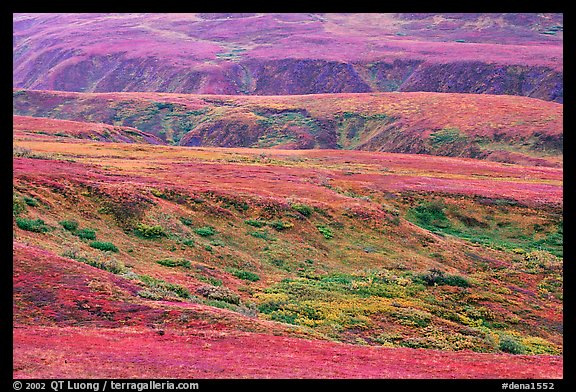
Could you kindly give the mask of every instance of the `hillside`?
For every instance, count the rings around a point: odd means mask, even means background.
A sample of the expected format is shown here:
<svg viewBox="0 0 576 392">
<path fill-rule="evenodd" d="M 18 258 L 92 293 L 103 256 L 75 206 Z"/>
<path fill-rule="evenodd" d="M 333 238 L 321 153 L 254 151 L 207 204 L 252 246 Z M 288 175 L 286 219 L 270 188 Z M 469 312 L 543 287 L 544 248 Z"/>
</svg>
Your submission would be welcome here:
<svg viewBox="0 0 576 392">
<path fill-rule="evenodd" d="M 14 379 L 201 379 L 203 389 L 210 379 L 513 379 L 552 380 L 558 388 L 569 371 L 564 365 L 563 13 L 13 13 L 13 141 L 12 372 Z"/>
<path fill-rule="evenodd" d="M 112 142 L 140 143 L 155 144 L 166 144 L 163 140 L 155 136 L 131 127 L 120 126 L 112 126 L 108 124 L 98 123 L 92 123 L 25 116 L 13 116 L 13 136 L 18 137 L 23 137 L 27 134 L 55 136 L 60 137 Z"/>
<path fill-rule="evenodd" d="M 440 155 L 484 159 L 509 163 L 549 166 L 561 166 L 563 150 L 563 105 L 524 97 L 473 94 L 417 93 L 328 94 L 289 96 L 232 96 L 144 93 L 81 93 L 26 90 L 14 90 L 14 114 L 104 123 L 116 126 L 130 126 L 152 134 L 171 144 L 190 146 L 246 147 L 296 149 L 346 149 Z"/>
<path fill-rule="evenodd" d="M 13 35 L 13 63 L 14 87 L 21 88 L 88 92 L 143 91 L 212 94 L 283 95 L 290 94 L 406 91 L 451 92 L 520 95 L 559 102 L 563 102 L 563 14 L 202 14 L 14 14 Z"/>
<path fill-rule="evenodd" d="M 456 377 L 481 377 L 509 360 L 511 374 L 527 374 L 508 353 L 538 355 L 524 358 L 534 375 L 557 378 L 561 365 L 562 333 L 562 169 L 498 164 L 469 159 L 353 151 L 190 148 L 90 141 L 33 134 L 14 136 L 14 300 L 17 376 L 66 375 L 88 357 L 72 354 L 71 348 L 117 338 L 129 346 L 120 346 L 130 363 L 136 357 L 129 349 L 130 334 L 138 333 L 138 346 L 145 344 L 150 355 L 161 349 L 157 339 L 185 347 L 184 337 L 200 333 L 194 344 L 204 343 L 210 366 L 201 374 L 217 378 L 214 368 L 231 369 L 235 364 L 216 365 L 217 350 L 225 350 L 233 335 L 245 343 L 259 341 L 256 334 L 281 335 L 296 346 L 307 345 L 321 357 L 346 348 L 330 341 L 357 346 L 381 346 L 399 349 L 394 358 L 410 355 L 406 348 L 424 348 L 457 353 L 426 354 L 421 361 L 437 358 L 439 369 L 463 366 Z M 104 361 L 101 374 L 117 377 L 169 374 L 149 368 L 121 370 L 113 365 L 117 354 L 103 352 L 95 345 L 85 355 Z M 26 338 L 27 332 L 44 336 L 38 344 L 49 346 L 51 339 L 59 339 L 63 347 L 40 373 L 30 367 L 36 355 Z M 393 374 L 403 377 L 443 377 L 448 373 L 417 370 L 421 362 L 417 361 Z M 463 372 L 472 352 L 496 354 L 474 373 Z M 374 347 L 349 348 L 361 354 L 387 361 Z M 288 358 L 271 374 L 284 375 L 292 362 Z M 261 374 L 237 369 L 220 377 Z M 366 367 L 359 376 L 374 377 L 376 368 Z M 312 368 L 301 374 L 324 377 Z M 61 357 L 70 358 L 70 365 L 62 365 Z"/>
</svg>

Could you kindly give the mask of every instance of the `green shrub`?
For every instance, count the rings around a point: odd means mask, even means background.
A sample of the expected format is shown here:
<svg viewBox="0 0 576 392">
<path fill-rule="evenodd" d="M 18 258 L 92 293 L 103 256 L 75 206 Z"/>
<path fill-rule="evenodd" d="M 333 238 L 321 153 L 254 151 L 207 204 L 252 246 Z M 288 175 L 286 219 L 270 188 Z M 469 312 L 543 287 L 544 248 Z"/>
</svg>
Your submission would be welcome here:
<svg viewBox="0 0 576 392">
<path fill-rule="evenodd" d="M 446 128 L 439 130 L 432 133 L 429 138 L 430 142 L 434 147 L 438 147 L 442 145 L 455 145 L 453 144 L 468 142 L 468 139 L 466 135 L 461 133 L 458 128 Z"/>
<path fill-rule="evenodd" d="M 194 247 L 195 245 L 195 243 L 193 239 L 185 239 L 182 241 L 182 245 L 183 244 L 189 247 Z"/>
<path fill-rule="evenodd" d="M 23 212 L 25 212 L 27 208 L 26 207 L 26 203 L 21 199 L 16 196 L 13 196 L 13 216 L 17 216 Z"/>
<path fill-rule="evenodd" d="M 152 226 L 140 223 L 136 226 L 135 231 L 136 235 L 142 238 L 146 239 L 150 239 L 162 237 L 166 235 L 164 228 L 159 225 Z"/>
<path fill-rule="evenodd" d="M 79 238 L 83 239 L 94 240 L 96 239 L 96 234 L 94 229 L 86 228 L 83 229 L 78 231 L 77 230 L 76 234 Z"/>
<path fill-rule="evenodd" d="M 107 260 L 102 260 L 99 256 L 95 260 L 87 258 L 85 253 L 80 253 L 77 248 L 69 248 L 62 253 L 62 256 L 76 260 L 87 264 L 99 269 L 107 271 L 116 274 L 122 274 L 128 271 L 125 266 L 121 261 L 116 260 L 115 258 L 111 258 Z"/>
<path fill-rule="evenodd" d="M 499 347 L 501 351 L 512 354 L 524 354 L 526 351 L 525 347 L 513 337 L 506 335 L 500 337 Z"/>
<path fill-rule="evenodd" d="M 266 225 L 268 223 L 265 221 L 261 220 L 257 220 L 247 219 L 249 220 L 245 220 L 244 223 L 254 227 L 260 228 Z"/>
<path fill-rule="evenodd" d="M 164 199 L 167 199 L 167 197 L 165 193 L 155 188 L 151 188 L 150 191 L 154 196 Z"/>
<path fill-rule="evenodd" d="M 443 203 L 436 201 L 431 201 L 433 202 L 423 203 L 411 210 L 410 211 L 416 219 L 417 223 L 425 227 L 429 227 L 446 228 L 450 226 L 450 223 L 444 211 L 445 207 Z"/>
<path fill-rule="evenodd" d="M 178 260 L 168 259 L 164 259 L 162 260 L 158 260 L 157 263 L 164 266 L 171 267 L 178 267 L 191 268 L 191 264 L 190 261 L 184 259 Z"/>
<path fill-rule="evenodd" d="M 157 292 L 148 290 L 141 290 L 137 292 L 137 295 L 143 298 L 153 300 L 160 300 L 164 298 L 162 295 Z"/>
<path fill-rule="evenodd" d="M 63 226 L 63 228 L 69 231 L 73 231 L 77 230 L 78 226 L 79 225 L 77 221 L 71 220 L 64 220 L 59 222 L 59 224 Z"/>
<path fill-rule="evenodd" d="M 39 201 L 35 199 L 35 198 L 27 196 L 24 196 L 24 203 L 25 203 L 31 207 L 37 207 L 40 203 L 37 202 Z"/>
<path fill-rule="evenodd" d="M 294 226 L 293 225 L 293 224 L 288 222 L 276 221 L 271 221 L 273 222 L 269 222 L 268 225 L 279 231 L 281 231 Z"/>
<path fill-rule="evenodd" d="M 260 277 L 256 274 L 252 272 L 248 271 L 241 270 L 235 269 L 231 269 L 230 272 L 235 276 L 240 279 L 251 281 L 256 281 L 260 280 Z"/>
<path fill-rule="evenodd" d="M 195 291 L 199 294 L 209 299 L 222 301 L 233 304 L 240 305 L 240 297 L 227 288 L 222 286 L 201 286 Z"/>
<path fill-rule="evenodd" d="M 545 339 L 537 337 L 526 337 L 522 339 L 521 344 L 525 347 L 526 351 L 525 353 L 531 355 L 547 354 L 554 355 L 561 355 L 562 351 L 560 347 L 558 347 L 552 343 L 545 340 Z"/>
<path fill-rule="evenodd" d="M 271 320 L 277 321 L 290 324 L 296 324 L 296 321 L 295 321 L 298 316 L 298 314 L 293 312 L 282 310 L 271 312 L 270 315 Z"/>
<path fill-rule="evenodd" d="M 210 236 L 214 235 L 216 232 L 214 228 L 215 227 L 207 226 L 206 227 L 202 227 L 195 229 L 194 230 L 195 233 L 203 237 Z"/>
<path fill-rule="evenodd" d="M 166 289 L 169 291 L 173 292 L 178 297 L 187 299 L 191 298 L 190 292 L 185 287 L 175 284 L 166 283 Z"/>
<path fill-rule="evenodd" d="M 89 243 L 90 247 L 104 251 L 108 251 L 117 252 L 119 251 L 117 247 L 112 243 L 110 242 L 93 241 Z"/>
<path fill-rule="evenodd" d="M 221 286 L 223 282 L 220 279 L 214 278 L 210 276 L 206 277 L 201 275 L 197 277 L 198 279 L 198 280 L 209 283 L 213 286 Z"/>
<path fill-rule="evenodd" d="M 466 287 L 470 287 L 470 283 L 464 277 L 456 275 L 449 275 L 444 278 L 443 283 L 443 284 L 451 286 Z"/>
<path fill-rule="evenodd" d="M 311 215 L 313 211 L 313 208 L 309 206 L 302 204 L 293 204 L 291 207 L 298 212 L 303 215 L 307 217 Z"/>
<path fill-rule="evenodd" d="M 34 198 L 26 196 L 24 196 L 24 202 L 29 206 L 35 207 L 39 205 L 39 202 Z"/>
<path fill-rule="evenodd" d="M 278 267 L 283 267 L 285 264 L 284 260 L 278 259 L 273 259 L 270 263 Z"/>
<path fill-rule="evenodd" d="M 191 226 L 193 225 L 193 221 L 190 219 L 186 217 L 180 217 L 180 221 L 185 225 L 187 226 Z"/>
<path fill-rule="evenodd" d="M 271 313 L 276 311 L 286 304 L 286 301 L 281 301 L 269 300 L 258 305 L 258 310 L 263 313 Z"/>
<path fill-rule="evenodd" d="M 329 239 L 333 238 L 333 234 L 330 228 L 324 226 L 318 225 L 320 226 L 317 226 L 318 231 L 327 239 Z"/>
<path fill-rule="evenodd" d="M 191 298 L 190 292 L 184 287 L 176 284 L 172 284 L 167 282 L 160 279 L 157 279 L 147 275 L 140 275 L 138 278 L 145 284 L 150 288 L 160 290 L 161 293 L 166 294 L 176 295 L 178 297 L 187 299 Z"/>
<path fill-rule="evenodd" d="M 248 234 L 256 238 L 259 238 L 271 241 L 276 241 L 274 240 L 278 239 L 270 235 L 270 233 L 266 230 L 264 231 L 259 231 L 249 232 Z"/>
<path fill-rule="evenodd" d="M 462 287 L 469 287 L 470 283 L 463 277 L 456 275 L 447 275 L 442 271 L 438 269 L 434 268 L 425 273 L 416 277 L 417 282 L 419 280 L 428 286 L 441 285 L 446 285 Z"/>
<path fill-rule="evenodd" d="M 43 233 L 49 231 L 50 227 L 46 225 L 44 221 L 40 219 L 35 220 L 17 217 L 16 219 L 16 223 L 19 228 L 23 230 L 34 232 Z"/>
<path fill-rule="evenodd" d="M 262 232 L 255 231 L 253 232 L 249 232 L 250 235 L 256 238 L 267 239 L 268 233 L 266 231 Z"/>
<path fill-rule="evenodd" d="M 220 240 L 216 239 L 212 239 L 211 241 L 210 239 L 210 245 L 220 247 L 225 247 L 226 245 L 226 243 Z"/>
<path fill-rule="evenodd" d="M 79 250 L 76 248 L 67 248 L 61 255 L 64 257 L 73 259 L 79 261 L 86 262 L 87 264 L 88 259 L 86 258 L 84 254 L 80 254 Z"/>
<path fill-rule="evenodd" d="M 126 268 L 123 263 L 115 259 L 106 260 L 102 260 L 98 259 L 96 260 L 87 259 L 83 260 L 78 260 L 85 262 L 85 263 L 97 268 L 110 272 L 114 274 L 120 274 L 126 271 Z"/>
</svg>

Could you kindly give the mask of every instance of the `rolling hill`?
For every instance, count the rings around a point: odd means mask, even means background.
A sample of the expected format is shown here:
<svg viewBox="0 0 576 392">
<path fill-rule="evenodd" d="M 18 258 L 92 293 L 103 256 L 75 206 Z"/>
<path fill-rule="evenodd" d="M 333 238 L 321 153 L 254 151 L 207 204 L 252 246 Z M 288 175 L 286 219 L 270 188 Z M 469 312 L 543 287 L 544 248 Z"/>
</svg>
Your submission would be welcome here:
<svg viewBox="0 0 576 392">
<path fill-rule="evenodd" d="M 330 94 L 287 96 L 230 96 L 151 93 L 83 93 L 25 90 L 14 90 L 14 114 L 104 123 L 116 126 L 130 126 L 152 134 L 169 143 L 185 146 L 204 146 L 311 149 L 347 149 L 469 157 L 511 163 L 523 163 L 531 165 L 558 166 L 562 165 L 563 137 L 563 105 L 524 97 L 478 94 L 412 93 Z"/>
<path fill-rule="evenodd" d="M 55 136 L 60 137 L 67 137 L 90 140 L 114 142 L 138 143 L 157 144 L 166 144 L 163 140 L 155 136 L 131 127 L 121 127 L 100 123 L 91 123 L 63 120 L 23 116 L 13 116 L 13 135 L 21 137 L 27 134 Z"/>
</svg>

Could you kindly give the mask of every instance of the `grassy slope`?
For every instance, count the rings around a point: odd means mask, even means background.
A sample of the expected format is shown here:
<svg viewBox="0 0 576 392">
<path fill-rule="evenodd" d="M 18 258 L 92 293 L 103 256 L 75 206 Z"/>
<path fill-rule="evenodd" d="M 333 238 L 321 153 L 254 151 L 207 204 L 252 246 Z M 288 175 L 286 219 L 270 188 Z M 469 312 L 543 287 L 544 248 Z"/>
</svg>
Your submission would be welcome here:
<svg viewBox="0 0 576 392">
<path fill-rule="evenodd" d="M 131 127 L 120 126 L 112 126 L 108 124 L 100 123 L 92 123 L 64 120 L 32 117 L 28 116 L 13 116 L 13 130 L 15 134 L 21 137 L 27 134 L 44 135 L 75 138 L 111 142 L 143 143 L 156 144 L 165 144 L 165 142 L 158 137 Z"/>
<path fill-rule="evenodd" d="M 80 56 L 101 54 L 110 55 L 129 50 L 129 58 L 141 59 L 151 55 L 183 67 L 209 61 L 217 63 L 261 58 L 266 59 L 293 58 L 336 60 L 345 60 L 353 62 L 411 58 L 439 62 L 470 60 L 501 63 L 546 65 L 561 68 L 562 37 L 562 14 L 444 14 L 399 15 L 379 13 L 365 14 L 268 14 L 247 15 L 157 14 L 96 15 L 84 14 L 16 14 L 14 18 L 17 55 L 22 57 L 23 67 L 37 55 L 56 49 L 83 48 Z M 19 45 L 20 40 L 27 37 L 27 45 Z M 48 39 L 55 35 L 59 40 Z"/>
<path fill-rule="evenodd" d="M 463 159 L 351 151 L 299 151 L 168 147 L 49 139 L 46 135 L 15 135 L 14 145 L 31 151 L 35 159 L 14 156 L 15 323 L 18 328 L 41 337 L 40 345 L 33 347 L 17 332 L 15 375 L 66 374 L 81 358 L 68 353 L 75 361 L 68 367 L 52 356 L 44 373 L 28 364 L 38 348 L 50 341 L 47 326 L 84 327 L 61 330 L 62 341 L 105 342 L 108 327 L 123 328 L 112 333 L 127 344 L 135 332 L 146 341 L 146 355 L 133 355 L 146 361 L 162 347 L 155 343 L 160 338 L 180 345 L 183 331 L 221 330 L 234 335 L 239 329 L 248 334 L 239 339 L 250 345 L 257 333 L 303 336 L 360 345 L 500 353 L 557 354 L 562 353 L 562 205 L 562 169 L 527 167 Z M 204 373 L 210 377 L 259 376 L 257 370 L 239 370 L 231 363 L 219 366 L 215 358 L 233 342 L 218 338 L 213 342 L 199 341 L 213 360 Z M 527 357 L 536 367 L 531 375 L 559 376 L 559 357 Z M 419 372 L 416 367 L 395 370 L 385 365 L 388 377 L 444 377 L 445 373 Z M 124 376 L 116 367 L 114 354 L 105 358 L 96 347 L 86 355 L 106 361 L 101 374 Z M 321 351 L 320 357 L 346 346 L 293 340 L 293 344 Z M 105 252 L 92 247 L 84 229 L 95 229 L 95 241 L 114 243 L 119 252 Z M 506 376 L 489 364 L 474 375 L 463 367 L 459 377 Z M 438 360 L 447 365 L 473 354 L 439 354 Z M 130 374 L 149 375 L 165 374 L 152 365 Z M 428 286 L 432 269 L 442 270 L 445 279 Z M 497 356 L 512 369 L 521 357 Z M 380 353 L 368 347 L 356 347 L 369 358 Z M 79 227 L 66 230 L 61 221 L 76 221 Z M 363 376 L 375 376 L 374 368 L 363 368 Z M 285 365 L 292 366 L 291 351 L 287 348 Z M 152 331 L 161 329 L 166 335 L 155 339 Z M 256 365 L 263 354 L 248 357 Z M 280 365 L 272 374 L 287 375 Z M 313 368 L 307 376 L 322 377 Z"/>
<path fill-rule="evenodd" d="M 14 90 L 14 114 L 106 123 L 118 126 L 131 126 L 153 134 L 172 144 L 236 147 L 295 148 L 303 149 L 320 148 L 332 148 L 417 153 L 478 158 L 502 162 L 549 166 L 561 166 L 563 145 L 562 105 L 524 97 L 508 96 L 440 93 L 404 93 L 326 94 L 295 96 L 217 96 L 156 93 L 77 93 L 46 91 Z"/>
</svg>

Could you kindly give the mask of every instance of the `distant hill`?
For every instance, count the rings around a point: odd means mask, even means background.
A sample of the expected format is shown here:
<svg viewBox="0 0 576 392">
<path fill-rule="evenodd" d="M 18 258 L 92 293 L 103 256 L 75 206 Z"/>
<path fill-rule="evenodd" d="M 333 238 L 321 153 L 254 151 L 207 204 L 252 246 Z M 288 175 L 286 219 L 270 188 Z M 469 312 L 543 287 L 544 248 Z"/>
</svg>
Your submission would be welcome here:
<svg viewBox="0 0 576 392">
<path fill-rule="evenodd" d="M 155 136 L 134 128 L 124 126 L 120 127 L 101 123 L 90 123 L 74 121 L 45 118 L 40 118 L 25 116 L 13 116 L 13 129 L 15 134 L 30 133 L 38 135 L 44 135 L 93 140 L 98 141 L 136 143 L 165 144 L 164 141 Z"/>
<path fill-rule="evenodd" d="M 187 146 L 249 147 L 294 149 L 348 149 L 455 156 L 534 165 L 561 166 L 563 150 L 563 105 L 525 97 L 476 94 L 427 93 L 423 92 L 403 93 L 337 94 L 285 96 L 227 96 L 150 93 L 81 93 L 46 91 L 14 90 L 14 114 L 103 123 L 133 127 L 152 134 L 169 143 Z"/>
<path fill-rule="evenodd" d="M 14 87 L 22 88 L 93 92 L 126 91 L 153 91 L 185 93 L 271 95 L 323 93 L 409 91 L 480 93 L 521 95 L 559 102 L 563 102 L 563 14 L 372 14 L 14 14 L 13 54 Z"/>
</svg>

